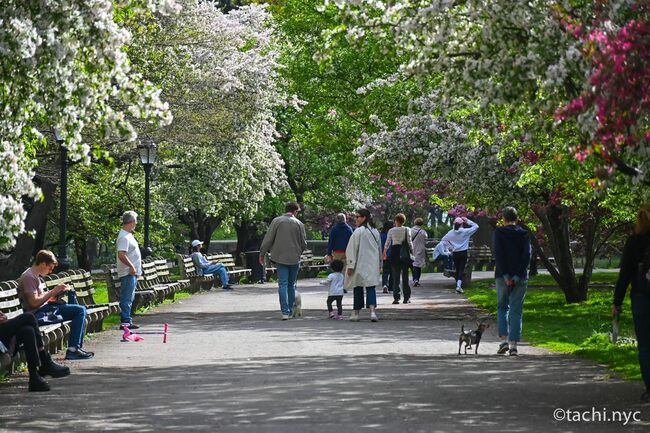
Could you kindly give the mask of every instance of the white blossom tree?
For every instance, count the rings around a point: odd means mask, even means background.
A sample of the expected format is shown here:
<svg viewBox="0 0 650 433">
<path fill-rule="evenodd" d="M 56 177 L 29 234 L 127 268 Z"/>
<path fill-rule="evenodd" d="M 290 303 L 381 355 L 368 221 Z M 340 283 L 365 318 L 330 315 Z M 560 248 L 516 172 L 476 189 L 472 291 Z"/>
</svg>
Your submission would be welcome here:
<svg viewBox="0 0 650 433">
<path fill-rule="evenodd" d="M 179 165 L 181 169 L 158 171 L 157 203 L 188 225 L 191 237 L 209 242 L 212 233 L 224 220 L 251 215 L 267 194 L 274 195 L 286 186 L 282 160 L 272 144 L 276 133 L 273 108 L 285 100 L 279 86 L 277 56 L 273 40 L 273 28 L 265 7 L 257 5 L 246 6 L 224 13 L 212 3 L 193 0 L 181 0 L 182 10 L 179 14 L 167 17 L 157 16 L 131 23 L 135 36 L 129 52 L 134 64 L 144 75 L 161 84 L 164 98 L 169 103 L 175 119 L 169 127 L 160 130 L 141 123 L 140 129 L 160 144 L 161 155 L 165 161 Z"/>
<path fill-rule="evenodd" d="M 137 137 L 129 117 L 138 117 L 159 125 L 168 124 L 172 118 L 167 105 L 161 101 L 159 89 L 132 70 L 123 49 L 131 35 L 116 19 L 117 6 L 111 0 L 63 0 L 59 1 L 5 0 L 0 9 L 0 71 L 3 90 L 0 96 L 3 114 L 0 120 L 0 226 L 0 248 L 7 249 L 14 245 L 16 236 L 23 232 L 26 211 L 22 203 L 23 198 L 39 199 L 40 191 L 34 184 L 35 150 L 45 145 L 55 128 L 59 130 L 72 159 L 88 160 L 91 146 L 81 135 L 88 133 L 100 138 L 117 137 L 131 142 Z M 179 7 L 174 0 L 133 1 L 118 10 L 136 13 L 176 13 Z"/>
</svg>

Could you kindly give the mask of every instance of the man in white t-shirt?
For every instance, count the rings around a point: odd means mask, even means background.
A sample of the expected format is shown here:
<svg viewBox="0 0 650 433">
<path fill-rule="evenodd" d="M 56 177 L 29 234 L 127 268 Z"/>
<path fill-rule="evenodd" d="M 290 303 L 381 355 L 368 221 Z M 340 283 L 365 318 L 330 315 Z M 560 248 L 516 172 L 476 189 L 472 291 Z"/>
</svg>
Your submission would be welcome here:
<svg viewBox="0 0 650 433">
<path fill-rule="evenodd" d="M 117 259 L 117 270 L 120 283 L 121 328 L 136 329 L 140 327 L 132 323 L 132 308 L 138 276 L 142 274 L 141 259 L 141 252 L 137 241 L 132 233 L 136 227 L 137 221 L 137 213 L 133 211 L 127 211 L 122 216 L 122 222 L 123 226 L 118 235 L 116 243 Z"/>
</svg>

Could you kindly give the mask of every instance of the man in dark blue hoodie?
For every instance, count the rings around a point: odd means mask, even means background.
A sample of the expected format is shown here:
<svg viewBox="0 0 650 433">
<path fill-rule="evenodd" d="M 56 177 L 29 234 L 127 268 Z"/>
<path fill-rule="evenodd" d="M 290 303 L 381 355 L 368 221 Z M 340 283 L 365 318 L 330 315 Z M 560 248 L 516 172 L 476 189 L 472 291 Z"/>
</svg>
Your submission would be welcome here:
<svg viewBox="0 0 650 433">
<path fill-rule="evenodd" d="M 340 260 L 346 263 L 346 257 L 345 253 L 348 243 L 353 231 L 351 227 L 346 222 L 346 215 L 340 212 L 336 217 L 336 223 L 332 228 L 330 232 L 327 249 L 327 257 L 328 261 L 336 260 Z"/>
<path fill-rule="evenodd" d="M 494 253 L 496 261 L 495 274 L 498 301 L 497 308 L 497 316 L 499 337 L 502 341 L 497 353 L 504 354 L 509 351 L 510 356 L 517 356 L 517 343 L 521 337 L 523 303 L 527 287 L 528 277 L 528 268 L 531 252 L 530 236 L 528 231 L 517 225 L 518 217 L 516 209 L 512 207 L 507 207 L 502 211 L 505 225 L 496 229 L 494 235 Z"/>
</svg>

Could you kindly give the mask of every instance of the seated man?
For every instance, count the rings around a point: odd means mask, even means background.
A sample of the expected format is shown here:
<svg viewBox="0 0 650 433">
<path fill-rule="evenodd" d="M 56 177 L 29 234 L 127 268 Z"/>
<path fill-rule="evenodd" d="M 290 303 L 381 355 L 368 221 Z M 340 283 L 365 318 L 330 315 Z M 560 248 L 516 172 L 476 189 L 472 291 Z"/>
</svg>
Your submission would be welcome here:
<svg viewBox="0 0 650 433">
<path fill-rule="evenodd" d="M 56 257 L 51 251 L 41 250 L 37 254 L 33 265 L 24 272 L 19 279 L 18 293 L 25 311 L 36 315 L 53 313 L 56 309 L 65 321 L 71 320 L 71 326 L 65 360 L 76 360 L 92 358 L 95 353 L 82 350 L 85 329 L 86 307 L 76 304 L 59 304 L 55 302 L 58 296 L 72 290 L 66 285 L 59 285 L 45 293 L 45 284 L 41 277 L 50 274 L 58 264 Z"/>
<path fill-rule="evenodd" d="M 37 322 L 33 314 L 29 313 L 23 313 L 9 320 L 4 313 L 0 312 L 0 350 L 4 351 L 8 351 L 10 356 L 14 354 L 18 345 L 22 344 L 29 371 L 29 392 L 49 391 L 50 387 L 48 383 L 42 376 L 49 375 L 53 377 L 62 377 L 70 374 L 70 369 L 53 361 L 49 353 L 45 350 Z"/>
<path fill-rule="evenodd" d="M 235 289 L 229 284 L 228 272 L 223 263 L 211 264 L 201 252 L 202 241 L 197 240 L 193 240 L 191 244 L 193 252 L 191 253 L 192 260 L 195 265 L 199 275 L 206 275 L 218 273 L 221 280 L 223 290 L 231 290 Z"/>
</svg>

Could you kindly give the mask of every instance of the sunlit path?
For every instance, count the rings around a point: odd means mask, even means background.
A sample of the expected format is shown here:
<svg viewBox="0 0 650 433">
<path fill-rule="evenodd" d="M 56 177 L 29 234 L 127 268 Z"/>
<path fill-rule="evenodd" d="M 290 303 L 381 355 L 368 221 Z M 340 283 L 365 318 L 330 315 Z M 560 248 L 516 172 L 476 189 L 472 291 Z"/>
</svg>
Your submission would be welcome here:
<svg viewBox="0 0 650 433">
<path fill-rule="evenodd" d="M 202 293 L 172 305 L 163 306 L 140 317 L 142 343 L 121 343 L 117 329 L 95 335 L 88 346 L 98 354 L 93 360 L 71 363 L 74 370 L 69 378 L 53 379 L 53 392 L 36 396 L 27 394 L 24 381 L 14 380 L 0 386 L 7 403 L 2 414 L 1 431 L 160 431 L 315 432 L 366 430 L 396 432 L 463 431 L 470 426 L 473 430 L 491 432 L 496 430 L 525 431 L 646 431 L 648 425 L 623 426 L 619 423 L 557 423 L 552 419 L 555 408 L 574 410 L 636 410 L 637 384 L 612 378 L 604 369 L 590 363 L 522 345 L 519 358 L 497 356 L 493 320 L 477 355 L 457 356 L 457 336 L 462 322 L 469 328 L 481 313 L 452 291 L 449 281 L 434 281 L 429 273 L 414 293 L 411 305 L 390 305 L 391 296 L 379 294 L 379 323 L 359 322 L 327 320 L 324 289 L 314 280 L 298 281 L 303 296 L 304 318 L 280 322 L 275 285 L 240 286 L 232 293 L 215 291 Z M 170 323 L 169 343 L 162 345 L 162 323 Z M 351 296 L 344 297 L 344 312 L 349 315 Z"/>
</svg>

